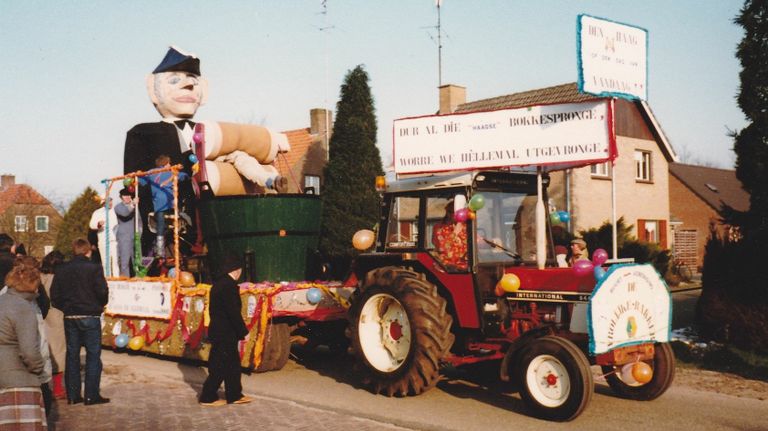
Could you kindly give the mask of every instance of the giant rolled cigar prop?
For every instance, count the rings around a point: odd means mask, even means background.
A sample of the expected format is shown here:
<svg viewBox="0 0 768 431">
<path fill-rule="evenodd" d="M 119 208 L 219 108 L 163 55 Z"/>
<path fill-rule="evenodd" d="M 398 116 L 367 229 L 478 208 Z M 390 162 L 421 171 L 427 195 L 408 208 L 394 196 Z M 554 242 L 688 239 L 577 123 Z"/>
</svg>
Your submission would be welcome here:
<svg viewBox="0 0 768 431">
<path fill-rule="evenodd" d="M 246 186 L 244 179 L 232 163 L 221 161 L 205 161 L 205 169 L 207 173 L 208 183 L 215 196 L 221 196 L 242 195 L 247 194 Z M 248 172 L 247 179 L 262 186 L 267 188 L 271 186 L 272 182 L 278 175 L 277 169 L 270 165 L 259 165 L 254 163 L 252 167 L 257 169 Z"/>
<path fill-rule="evenodd" d="M 203 121 L 205 128 L 205 160 L 213 160 L 220 156 L 238 151 L 242 151 L 252 156 L 263 164 L 272 163 L 279 151 L 289 151 L 288 139 L 284 134 L 275 132 L 261 126 L 208 121 Z"/>
</svg>

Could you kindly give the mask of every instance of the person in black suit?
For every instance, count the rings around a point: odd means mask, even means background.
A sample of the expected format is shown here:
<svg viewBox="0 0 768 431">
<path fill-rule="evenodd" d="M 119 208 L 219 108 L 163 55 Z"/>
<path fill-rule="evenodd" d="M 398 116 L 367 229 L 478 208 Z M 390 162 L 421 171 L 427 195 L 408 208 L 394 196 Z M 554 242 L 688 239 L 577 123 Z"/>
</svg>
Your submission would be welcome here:
<svg viewBox="0 0 768 431">
<path fill-rule="evenodd" d="M 248 332 L 241 313 L 242 304 L 239 292 L 239 288 L 236 282 L 242 274 L 242 263 L 232 256 L 226 256 L 220 264 L 219 275 L 215 278 L 211 289 L 209 302 L 210 324 L 208 330 L 208 338 L 212 345 L 208 362 L 209 375 L 205 381 L 199 399 L 200 405 L 211 406 L 217 406 L 227 404 L 243 404 L 251 402 L 251 398 L 242 394 L 240 358 L 238 348 L 238 341 L 244 339 Z M 219 399 L 217 393 L 222 381 L 225 386 L 226 400 Z"/>
<path fill-rule="evenodd" d="M 101 266 L 90 261 L 91 247 L 87 240 L 80 238 L 73 242 L 74 257 L 68 262 L 56 266 L 51 288 L 52 305 L 64 313 L 64 326 L 66 343 L 65 384 L 69 404 L 76 404 L 84 401 L 86 405 L 108 403 L 110 399 L 100 396 L 100 380 L 102 369 L 101 354 L 101 327 L 100 316 L 108 300 L 108 287 Z M 80 352 L 83 345 L 86 350 L 85 379 L 85 401 L 81 396 Z"/>
</svg>

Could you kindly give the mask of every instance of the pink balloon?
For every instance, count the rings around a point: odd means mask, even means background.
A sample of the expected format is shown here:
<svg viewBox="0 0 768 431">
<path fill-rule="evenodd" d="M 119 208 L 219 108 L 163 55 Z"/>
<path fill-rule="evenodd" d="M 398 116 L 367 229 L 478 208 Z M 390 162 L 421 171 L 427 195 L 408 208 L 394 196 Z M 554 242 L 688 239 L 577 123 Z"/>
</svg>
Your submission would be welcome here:
<svg viewBox="0 0 768 431">
<path fill-rule="evenodd" d="M 573 268 L 575 275 L 580 277 L 589 274 L 593 273 L 594 266 L 591 261 L 585 260 L 579 260 L 574 263 Z"/>
<path fill-rule="evenodd" d="M 454 220 L 458 222 L 465 222 L 468 218 L 469 216 L 468 211 L 470 211 L 466 208 L 461 208 L 454 213 Z"/>
<path fill-rule="evenodd" d="M 608 254 L 606 250 L 599 248 L 594 251 L 593 254 L 592 258 L 592 262 L 594 266 L 600 266 L 604 264 L 607 260 L 608 258 Z"/>
</svg>

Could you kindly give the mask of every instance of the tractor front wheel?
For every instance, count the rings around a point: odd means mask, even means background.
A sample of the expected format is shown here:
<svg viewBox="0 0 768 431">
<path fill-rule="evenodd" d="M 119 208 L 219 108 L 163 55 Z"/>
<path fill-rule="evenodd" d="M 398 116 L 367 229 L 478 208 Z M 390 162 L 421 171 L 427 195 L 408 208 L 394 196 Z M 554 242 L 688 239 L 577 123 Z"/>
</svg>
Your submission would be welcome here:
<svg viewBox="0 0 768 431">
<path fill-rule="evenodd" d="M 674 353 L 671 347 L 668 343 L 657 343 L 654 347 L 654 357 L 652 361 L 646 361 L 653 371 L 651 380 L 644 384 L 634 381 L 624 381 L 622 378 L 621 366 L 603 366 L 602 369 L 606 376 L 606 380 L 614 392 L 622 397 L 629 399 L 643 401 L 649 401 L 655 399 L 664 393 L 669 387 L 673 381 L 675 369 L 675 358 Z"/>
</svg>

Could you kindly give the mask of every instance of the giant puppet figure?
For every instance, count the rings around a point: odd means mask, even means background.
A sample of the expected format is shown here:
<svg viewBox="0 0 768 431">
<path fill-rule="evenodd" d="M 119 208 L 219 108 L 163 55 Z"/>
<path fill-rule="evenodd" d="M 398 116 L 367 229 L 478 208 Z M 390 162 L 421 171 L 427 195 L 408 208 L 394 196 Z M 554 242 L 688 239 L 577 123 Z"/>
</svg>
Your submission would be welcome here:
<svg viewBox="0 0 768 431">
<path fill-rule="evenodd" d="M 171 46 L 162 61 L 145 80 L 150 99 L 162 118 L 160 122 L 138 124 L 128 131 L 124 151 L 124 172 L 147 171 L 155 168 L 155 160 L 160 155 L 170 156 L 172 165 L 182 164 L 187 173 L 192 174 L 193 158 L 188 157 L 196 150 L 205 154 L 195 154 L 202 166 L 196 178 L 205 182 L 207 187 L 216 196 L 256 193 L 274 193 L 286 191 L 287 181 L 271 164 L 280 152 L 287 152 L 289 147 L 286 135 L 258 126 L 206 121 L 197 122 L 192 119 L 207 97 L 207 82 L 201 75 L 199 58 Z M 180 208 L 192 215 L 194 204 L 194 194 L 190 181 L 180 182 Z M 147 214 L 152 211 L 152 200 L 148 187 L 142 187 L 140 194 L 140 210 L 145 227 L 147 224 Z M 145 251 L 151 248 L 152 236 L 147 228 L 142 242 Z M 204 133 L 204 147 L 197 145 L 192 140 L 196 130 Z"/>
</svg>

